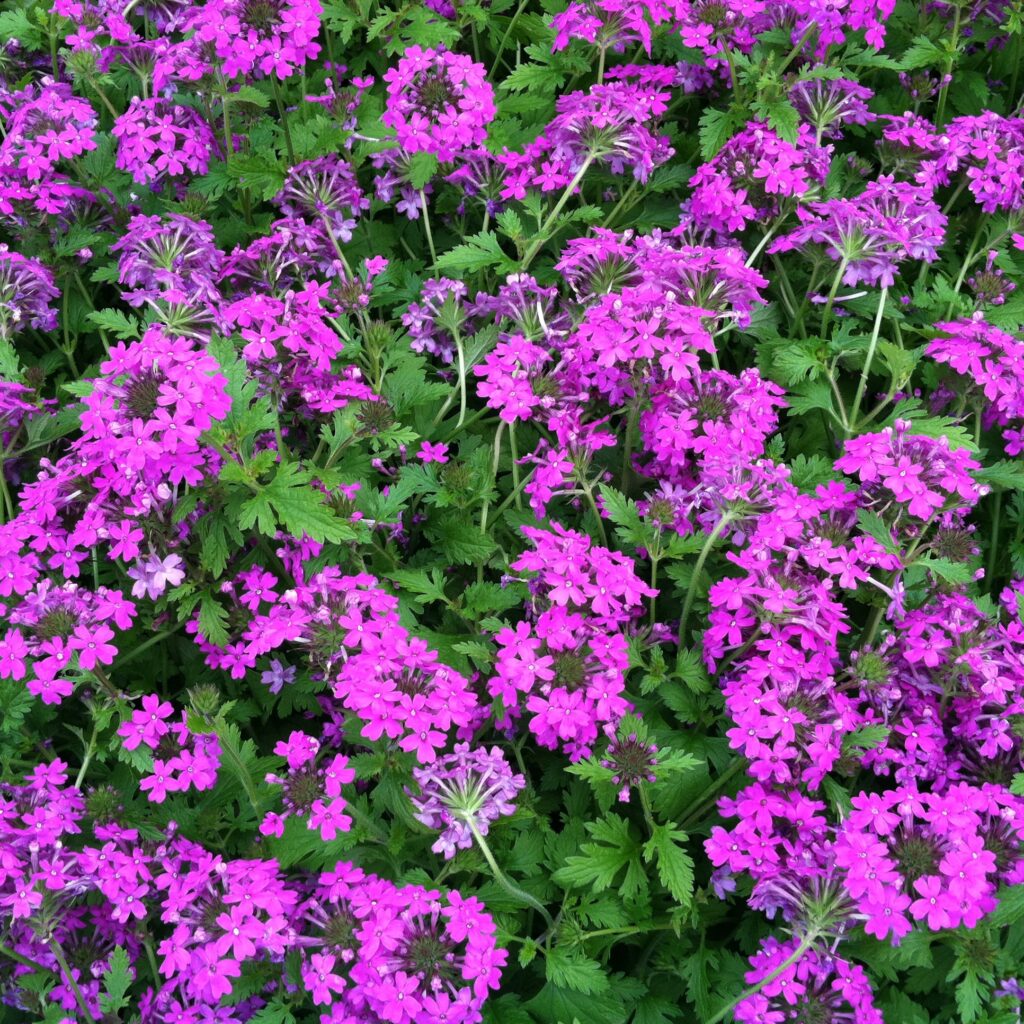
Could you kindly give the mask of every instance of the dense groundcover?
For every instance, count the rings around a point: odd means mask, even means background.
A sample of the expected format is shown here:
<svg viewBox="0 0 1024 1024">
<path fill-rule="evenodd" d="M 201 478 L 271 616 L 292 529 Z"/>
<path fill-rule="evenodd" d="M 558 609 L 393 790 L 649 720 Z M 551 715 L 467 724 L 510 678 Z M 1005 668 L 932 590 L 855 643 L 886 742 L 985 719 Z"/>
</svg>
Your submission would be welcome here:
<svg viewBox="0 0 1024 1024">
<path fill-rule="evenodd" d="M 1024 365 L 1024 154 L 1022 9 L 1003 0 L 584 0 L 6 0 L 0 29 L 0 1020 L 79 1024 L 880 1024 L 1014 1024 L 1024 995 Z"/>
</svg>

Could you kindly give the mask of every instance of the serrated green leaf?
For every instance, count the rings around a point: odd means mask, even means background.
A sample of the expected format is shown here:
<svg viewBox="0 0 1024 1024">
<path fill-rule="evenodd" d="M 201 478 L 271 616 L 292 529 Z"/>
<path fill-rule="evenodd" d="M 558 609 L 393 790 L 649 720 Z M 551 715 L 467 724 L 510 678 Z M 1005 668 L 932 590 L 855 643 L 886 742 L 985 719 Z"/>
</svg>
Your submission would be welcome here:
<svg viewBox="0 0 1024 1024">
<path fill-rule="evenodd" d="M 602 484 L 599 488 L 603 506 L 609 518 L 616 526 L 616 533 L 626 547 L 641 547 L 648 548 L 653 547 L 656 529 L 642 519 L 636 502 L 610 487 Z"/>
<path fill-rule="evenodd" d="M 659 878 L 680 906 L 687 907 L 692 902 L 694 882 L 694 863 L 692 857 L 679 844 L 689 839 L 686 833 L 677 829 L 674 824 L 655 825 L 650 839 L 644 846 L 643 851 L 645 861 L 656 860 Z"/>
<path fill-rule="evenodd" d="M 924 35 L 917 35 L 899 62 L 900 68 L 905 71 L 915 70 L 929 65 L 940 66 L 944 64 L 946 59 L 946 52 L 930 38 Z"/>
<path fill-rule="evenodd" d="M 435 154 L 427 152 L 417 152 L 410 158 L 408 172 L 409 182 L 414 189 L 419 190 L 423 189 L 430 180 L 438 173 L 439 161 Z"/>
<path fill-rule="evenodd" d="M 893 539 L 892 530 L 875 511 L 860 508 L 857 513 L 858 524 L 862 532 L 878 541 L 888 553 L 898 553 L 898 548 Z"/>
<path fill-rule="evenodd" d="M 957 563 L 945 558 L 926 556 L 915 560 L 914 564 L 925 568 L 948 583 L 959 585 L 971 583 L 975 574 L 969 565 L 962 563 Z"/>
<path fill-rule="evenodd" d="M 638 864 L 640 845 L 630 834 L 629 822 L 615 815 L 609 815 L 595 822 L 588 822 L 585 826 L 596 842 L 581 844 L 579 854 L 567 857 L 564 866 L 554 872 L 553 877 L 558 884 L 573 887 L 591 888 L 594 892 L 600 892 L 612 886 L 621 872 L 632 864 Z M 636 882 L 627 878 L 619 887 L 632 887 Z"/>
<path fill-rule="evenodd" d="M 701 155 L 705 161 L 711 160 L 723 147 L 736 131 L 741 121 L 731 110 L 723 111 L 716 108 L 708 108 L 700 118 L 699 123 L 699 139 Z"/>
<path fill-rule="evenodd" d="M 574 955 L 557 946 L 546 954 L 545 972 L 547 980 L 561 987 L 589 995 L 599 994 L 609 989 L 609 981 L 599 962 L 580 955 Z"/>
<path fill-rule="evenodd" d="M 100 310 L 90 311 L 87 315 L 87 319 L 98 327 L 111 332 L 119 340 L 135 339 L 139 337 L 140 331 L 138 320 L 134 316 L 129 316 L 119 310 L 107 308 Z"/>
<path fill-rule="evenodd" d="M 210 643 L 220 647 L 227 644 L 229 640 L 229 635 L 226 628 L 229 616 L 227 611 L 216 599 L 212 594 L 205 592 L 200 599 L 199 624 L 200 632 Z"/>
<path fill-rule="evenodd" d="M 101 1010 L 106 1014 L 115 1013 L 128 1004 L 126 994 L 132 982 L 131 963 L 128 952 L 118 944 L 110 955 L 110 967 L 103 973 L 103 990 L 100 994 L 99 999 Z"/>
<path fill-rule="evenodd" d="M 438 270 L 453 275 L 476 272 L 491 267 L 497 267 L 510 262 L 501 248 L 497 235 L 491 231 L 482 231 L 468 238 L 462 243 L 439 257 L 437 263 Z"/>
<path fill-rule="evenodd" d="M 278 466 L 272 481 L 242 503 L 238 525 L 243 529 L 249 529 L 255 524 L 262 534 L 273 537 L 277 534 L 277 523 L 294 537 L 300 538 L 304 535 L 315 541 L 336 543 L 355 538 L 355 533 L 350 524 L 338 518 L 324 503 L 324 495 L 311 485 L 310 475 L 294 463 L 283 463 Z"/>
<path fill-rule="evenodd" d="M 248 1024 L 294 1024 L 295 1017 L 288 1005 L 282 1001 L 275 999 L 270 1002 L 248 1018 Z"/>
<path fill-rule="evenodd" d="M 855 750 L 872 750 L 884 743 L 891 730 L 886 726 L 878 724 L 864 726 L 844 736 L 842 742 L 843 753 L 847 754 Z"/>
<path fill-rule="evenodd" d="M 1024 490 L 1024 464 L 1020 461 L 1001 460 L 985 467 L 974 475 L 978 482 L 983 483 L 996 490 Z"/>
</svg>

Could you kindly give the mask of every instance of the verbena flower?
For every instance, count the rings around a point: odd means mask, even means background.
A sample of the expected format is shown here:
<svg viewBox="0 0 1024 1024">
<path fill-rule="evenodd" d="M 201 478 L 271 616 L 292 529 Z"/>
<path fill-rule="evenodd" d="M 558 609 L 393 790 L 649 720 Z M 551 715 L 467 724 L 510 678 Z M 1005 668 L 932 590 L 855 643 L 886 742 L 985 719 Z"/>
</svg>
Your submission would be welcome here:
<svg viewBox="0 0 1024 1024">
<path fill-rule="evenodd" d="M 10 251 L 7 245 L 0 243 L 0 339 L 9 341 L 14 335 L 30 327 L 45 331 L 54 329 L 57 324 L 57 314 L 51 303 L 60 296 L 52 273 L 40 262 Z"/>
<path fill-rule="evenodd" d="M 216 141 L 211 129 L 198 111 L 160 99 L 143 100 L 134 96 L 127 111 L 119 116 L 110 132 L 118 141 L 116 164 L 119 168 L 128 172 L 137 183 L 158 187 L 167 182 L 205 174 L 216 149 Z"/>
<path fill-rule="evenodd" d="M 381 121 L 396 131 L 399 146 L 408 153 L 429 152 L 446 161 L 451 160 L 461 151 L 482 145 L 486 138 L 486 128 L 495 116 L 493 91 L 486 79 L 486 69 L 467 56 L 440 49 L 424 49 L 415 45 L 407 48 L 396 65 L 382 75 L 387 87 L 387 105 Z"/>
<path fill-rule="evenodd" d="M 413 768 L 413 777 L 420 792 L 409 794 L 415 810 L 415 817 L 429 828 L 442 832 L 431 848 L 449 859 L 459 850 L 472 847 L 475 833 L 486 836 L 492 823 L 499 818 L 514 813 L 517 794 L 525 787 L 525 777 L 513 773 L 500 749 L 471 748 L 468 743 L 455 744 L 453 752 L 442 757 L 426 768 Z"/>
</svg>

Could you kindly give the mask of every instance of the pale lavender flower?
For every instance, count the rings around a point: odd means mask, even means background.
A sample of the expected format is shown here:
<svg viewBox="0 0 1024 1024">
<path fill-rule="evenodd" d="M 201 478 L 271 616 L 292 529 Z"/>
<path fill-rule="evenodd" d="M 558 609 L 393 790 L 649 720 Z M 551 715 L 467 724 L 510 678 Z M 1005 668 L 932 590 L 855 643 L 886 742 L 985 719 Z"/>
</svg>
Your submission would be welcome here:
<svg viewBox="0 0 1024 1024">
<path fill-rule="evenodd" d="M 135 580 L 132 590 L 133 596 L 137 598 L 147 596 L 154 601 L 163 594 L 168 584 L 175 588 L 183 581 L 185 574 L 181 568 L 182 560 L 177 554 L 171 554 L 162 559 L 155 555 L 139 561 L 128 571 L 128 575 Z"/>
<path fill-rule="evenodd" d="M 420 789 L 420 795 L 408 794 L 416 809 L 415 818 L 430 828 L 443 830 L 431 849 L 436 853 L 443 853 L 446 859 L 453 857 L 458 849 L 471 847 L 475 836 L 488 834 L 489 824 L 500 817 L 512 814 L 515 809 L 513 801 L 525 785 L 525 777 L 513 773 L 502 752 L 496 746 L 489 751 L 483 748 L 470 749 L 469 743 L 456 744 L 453 752 L 422 768 L 413 768 L 413 776 Z"/>
<path fill-rule="evenodd" d="M 295 666 L 287 666 L 275 658 L 270 663 L 270 667 L 262 673 L 261 678 L 262 683 L 268 686 L 271 694 L 278 694 L 285 684 L 289 684 L 294 681 L 296 674 Z"/>
</svg>

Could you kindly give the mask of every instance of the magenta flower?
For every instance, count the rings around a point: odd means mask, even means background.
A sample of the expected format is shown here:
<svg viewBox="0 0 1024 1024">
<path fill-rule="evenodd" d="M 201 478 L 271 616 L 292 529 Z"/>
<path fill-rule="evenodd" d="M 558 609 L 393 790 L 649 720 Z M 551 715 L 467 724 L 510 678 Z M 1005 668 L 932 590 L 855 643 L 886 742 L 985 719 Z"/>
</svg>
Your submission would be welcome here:
<svg viewBox="0 0 1024 1024">
<path fill-rule="evenodd" d="M 461 151 L 481 145 L 486 139 L 486 127 L 495 116 L 493 91 L 486 77 L 486 68 L 467 57 L 444 50 L 424 49 L 415 45 L 407 48 L 396 66 L 382 76 L 387 84 L 387 107 L 381 119 L 384 124 L 395 129 L 400 147 L 408 153 L 429 152 L 446 161 L 451 160 Z"/>
</svg>

